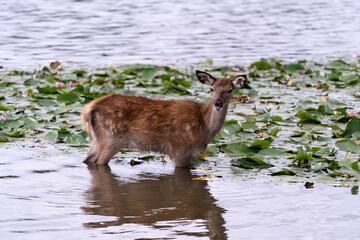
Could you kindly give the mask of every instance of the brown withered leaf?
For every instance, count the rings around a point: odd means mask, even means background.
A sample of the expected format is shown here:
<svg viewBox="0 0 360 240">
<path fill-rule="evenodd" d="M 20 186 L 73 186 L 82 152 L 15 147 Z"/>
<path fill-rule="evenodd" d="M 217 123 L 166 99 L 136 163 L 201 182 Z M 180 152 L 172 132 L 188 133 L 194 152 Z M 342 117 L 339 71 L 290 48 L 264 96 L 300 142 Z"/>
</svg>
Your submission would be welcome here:
<svg viewBox="0 0 360 240">
<path fill-rule="evenodd" d="M 59 61 L 54 61 L 56 62 L 51 62 L 50 64 L 50 68 L 53 70 L 57 69 L 61 64 Z"/>
</svg>

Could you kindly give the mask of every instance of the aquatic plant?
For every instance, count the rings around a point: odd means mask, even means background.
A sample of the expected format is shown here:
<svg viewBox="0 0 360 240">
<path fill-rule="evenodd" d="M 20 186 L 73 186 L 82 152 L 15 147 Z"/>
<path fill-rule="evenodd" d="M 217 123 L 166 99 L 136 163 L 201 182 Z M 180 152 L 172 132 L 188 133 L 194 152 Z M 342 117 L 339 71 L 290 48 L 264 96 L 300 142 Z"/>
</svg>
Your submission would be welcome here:
<svg viewBox="0 0 360 240">
<path fill-rule="evenodd" d="M 210 61 L 200 63 L 195 66 L 176 66 L 136 65 L 112 66 L 105 68 L 88 68 L 78 69 L 73 66 L 63 66 L 59 63 L 31 71 L 17 70 L 0 70 L 0 110 L 2 117 L 0 124 L 0 144 L 53 144 L 68 148 L 77 148 L 88 147 L 87 135 L 82 129 L 79 116 L 82 106 L 93 99 L 112 93 L 139 94 L 160 100 L 165 99 L 194 98 L 198 101 L 206 101 L 209 89 L 195 82 L 194 69 L 203 69 L 218 77 L 232 76 L 245 73 L 250 77 L 246 89 L 236 90 L 224 127 L 209 146 L 205 159 L 208 164 L 215 165 L 209 171 L 216 171 L 216 164 L 224 164 L 232 169 L 233 173 L 245 176 L 265 176 L 292 179 L 291 181 L 302 181 L 309 178 L 313 180 L 336 182 L 340 184 L 354 184 L 360 176 L 359 163 L 360 119 L 357 114 L 360 107 L 360 94 L 358 93 L 360 77 L 359 59 L 348 61 L 337 59 L 323 64 L 310 61 L 300 61 L 288 63 L 273 59 L 262 59 L 245 68 L 234 66 L 214 67 Z M 152 155 L 151 160 L 158 157 Z"/>
</svg>

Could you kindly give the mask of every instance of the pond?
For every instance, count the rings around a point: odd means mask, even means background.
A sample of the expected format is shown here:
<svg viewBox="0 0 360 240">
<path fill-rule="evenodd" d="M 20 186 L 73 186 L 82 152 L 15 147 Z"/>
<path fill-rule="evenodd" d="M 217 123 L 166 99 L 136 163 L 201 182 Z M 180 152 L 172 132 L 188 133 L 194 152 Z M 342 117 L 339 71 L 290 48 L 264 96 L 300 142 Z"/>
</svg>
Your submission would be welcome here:
<svg viewBox="0 0 360 240">
<path fill-rule="evenodd" d="M 236 1 L 232 0 L 216 1 L 197 0 L 193 1 L 165 1 L 151 0 L 147 1 L 75 0 L 31 0 L 29 1 L 4 1 L 0 6 L 0 27 L 3 31 L 0 35 L 0 64 L 5 68 L 31 66 L 38 64 L 46 64 L 53 60 L 98 65 L 140 63 L 176 63 L 180 62 L 191 63 L 210 58 L 218 62 L 242 63 L 257 60 L 263 57 L 278 57 L 284 59 L 316 57 L 320 59 L 324 56 L 359 53 L 358 44 L 360 40 L 360 15 L 360 3 L 356 1 L 344 1 L 308 0 L 290 3 L 284 0 L 268 1 Z"/>
</svg>

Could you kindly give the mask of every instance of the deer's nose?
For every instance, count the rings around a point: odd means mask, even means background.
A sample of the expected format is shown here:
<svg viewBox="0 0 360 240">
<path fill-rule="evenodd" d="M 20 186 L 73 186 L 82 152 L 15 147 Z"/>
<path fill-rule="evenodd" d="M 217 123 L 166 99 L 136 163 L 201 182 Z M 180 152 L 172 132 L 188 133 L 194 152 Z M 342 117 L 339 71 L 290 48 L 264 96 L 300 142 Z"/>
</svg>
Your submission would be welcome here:
<svg viewBox="0 0 360 240">
<path fill-rule="evenodd" d="M 215 109 L 218 111 L 223 107 L 223 103 L 220 99 L 216 99 L 214 102 Z"/>
</svg>

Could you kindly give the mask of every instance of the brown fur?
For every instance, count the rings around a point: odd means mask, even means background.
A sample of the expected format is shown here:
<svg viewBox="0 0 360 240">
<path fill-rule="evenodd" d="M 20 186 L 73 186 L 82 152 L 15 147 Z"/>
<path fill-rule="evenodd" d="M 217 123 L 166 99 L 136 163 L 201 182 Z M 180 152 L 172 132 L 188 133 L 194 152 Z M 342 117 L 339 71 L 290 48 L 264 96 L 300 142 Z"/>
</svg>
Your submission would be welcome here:
<svg viewBox="0 0 360 240">
<path fill-rule="evenodd" d="M 143 151 L 148 151 L 157 152 L 168 155 L 173 158 L 177 167 L 186 167 L 189 160 L 202 155 L 206 151 L 207 146 L 222 127 L 225 120 L 228 105 L 232 96 L 228 91 L 245 84 L 246 80 L 246 76 L 238 76 L 240 82 L 235 84 L 236 77 L 234 80 L 226 79 L 216 79 L 204 72 L 197 71 L 197 76 L 201 82 L 212 86 L 213 90 L 213 99 L 209 102 L 205 104 L 187 100 L 156 100 L 138 96 L 119 94 L 111 94 L 95 100 L 84 106 L 81 116 L 83 125 L 86 131 L 91 135 L 92 141 L 92 145 L 88 155 L 84 162 L 88 163 L 103 164 L 107 164 L 116 153 L 120 151 L 122 147 L 134 148 Z M 216 100 L 221 101 L 223 105 L 220 110 L 215 110 L 214 103 Z"/>
</svg>

